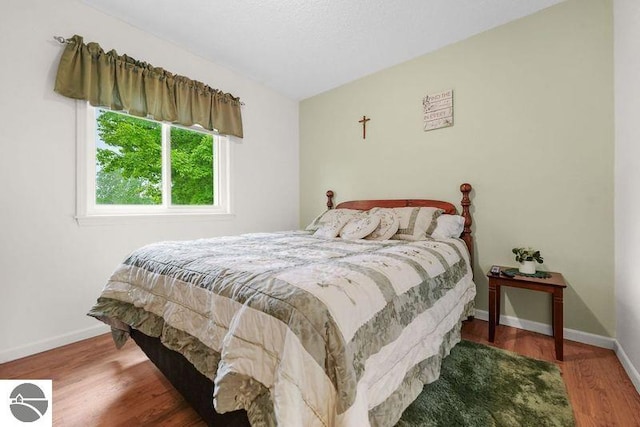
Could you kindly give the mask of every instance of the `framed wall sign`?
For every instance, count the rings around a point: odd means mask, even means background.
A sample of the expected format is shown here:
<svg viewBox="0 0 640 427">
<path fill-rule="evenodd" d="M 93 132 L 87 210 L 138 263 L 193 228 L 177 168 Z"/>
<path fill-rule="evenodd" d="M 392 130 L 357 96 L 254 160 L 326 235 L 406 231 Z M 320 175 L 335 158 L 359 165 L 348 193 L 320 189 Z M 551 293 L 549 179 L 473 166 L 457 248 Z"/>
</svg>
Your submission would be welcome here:
<svg viewBox="0 0 640 427">
<path fill-rule="evenodd" d="M 426 95 L 423 100 L 424 120 L 424 130 L 426 131 L 453 126 L 453 89 Z"/>
</svg>

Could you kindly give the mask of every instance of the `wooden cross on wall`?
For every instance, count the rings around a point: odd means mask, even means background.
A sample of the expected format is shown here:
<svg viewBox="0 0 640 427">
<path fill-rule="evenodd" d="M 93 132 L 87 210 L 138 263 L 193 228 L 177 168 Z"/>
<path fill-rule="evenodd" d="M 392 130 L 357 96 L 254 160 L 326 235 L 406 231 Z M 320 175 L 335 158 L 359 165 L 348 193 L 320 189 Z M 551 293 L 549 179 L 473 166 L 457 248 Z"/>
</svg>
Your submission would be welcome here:
<svg viewBox="0 0 640 427">
<path fill-rule="evenodd" d="M 366 115 L 363 115 L 362 119 L 357 122 L 362 123 L 363 129 L 363 139 L 366 139 L 366 126 L 367 122 L 371 120 L 370 118 L 366 118 Z"/>
</svg>

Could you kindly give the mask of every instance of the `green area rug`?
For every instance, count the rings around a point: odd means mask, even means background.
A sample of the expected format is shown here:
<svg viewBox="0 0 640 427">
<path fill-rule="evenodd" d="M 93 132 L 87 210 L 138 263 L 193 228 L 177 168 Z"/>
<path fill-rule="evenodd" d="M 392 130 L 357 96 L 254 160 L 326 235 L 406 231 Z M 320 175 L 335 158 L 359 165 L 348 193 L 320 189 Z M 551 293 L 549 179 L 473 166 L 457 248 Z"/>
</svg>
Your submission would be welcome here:
<svg viewBox="0 0 640 427">
<path fill-rule="evenodd" d="M 574 426 L 573 414 L 559 369 L 555 364 L 520 356 L 514 353 L 463 340 L 455 346 L 443 363 L 441 375 L 438 380 L 425 386 L 419 397 L 405 411 L 396 427 L 438 426 L 447 427 L 459 426 L 480 427 L 492 426 L 503 427 L 512 427 Z"/>
</svg>

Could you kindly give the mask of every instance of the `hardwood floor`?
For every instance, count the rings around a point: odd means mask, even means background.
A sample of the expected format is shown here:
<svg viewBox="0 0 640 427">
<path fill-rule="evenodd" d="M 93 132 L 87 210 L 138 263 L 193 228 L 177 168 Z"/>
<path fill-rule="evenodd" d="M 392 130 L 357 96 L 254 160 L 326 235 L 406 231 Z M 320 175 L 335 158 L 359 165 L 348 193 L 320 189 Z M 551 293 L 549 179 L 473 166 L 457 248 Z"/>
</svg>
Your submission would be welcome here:
<svg viewBox="0 0 640 427">
<path fill-rule="evenodd" d="M 15 361 L 0 365 L 0 379 L 53 379 L 54 398 L 53 409 L 54 426 L 205 426 L 202 421 L 133 342 L 129 341 L 121 350 L 115 350 L 110 335 L 104 335 Z M 573 408 L 577 426 L 603 426 L 640 427 L 640 397 L 612 351 L 565 340 L 565 362 L 557 362 L 561 369 Z M 495 346 L 534 358 L 555 362 L 553 338 L 505 326 L 498 326 Z M 463 338 L 487 344 L 488 322 L 477 320 L 466 322 L 463 328 Z"/>
</svg>

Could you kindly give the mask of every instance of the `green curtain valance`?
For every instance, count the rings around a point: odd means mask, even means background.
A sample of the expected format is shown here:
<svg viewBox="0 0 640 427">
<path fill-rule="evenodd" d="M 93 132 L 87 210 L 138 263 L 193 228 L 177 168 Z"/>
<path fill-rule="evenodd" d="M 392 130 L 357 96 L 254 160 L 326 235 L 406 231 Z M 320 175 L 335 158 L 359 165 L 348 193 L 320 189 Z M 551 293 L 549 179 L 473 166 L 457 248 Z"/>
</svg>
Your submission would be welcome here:
<svg viewBox="0 0 640 427">
<path fill-rule="evenodd" d="M 68 41 L 59 63 L 54 90 L 61 95 L 76 99 L 87 100 L 91 105 L 105 107 L 115 110 L 124 110 L 132 115 L 151 118 L 161 121 L 167 121 L 187 126 L 198 124 L 207 129 L 216 130 L 221 134 L 232 135 L 243 138 L 241 111 L 241 102 L 238 98 L 183 76 L 175 75 L 165 70 L 137 60 L 125 55 L 118 55 L 114 49 L 106 53 L 97 43 L 83 43 L 82 36 L 74 35 Z"/>
</svg>

